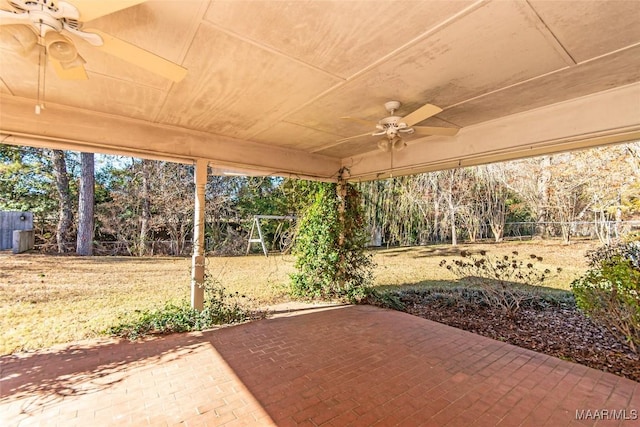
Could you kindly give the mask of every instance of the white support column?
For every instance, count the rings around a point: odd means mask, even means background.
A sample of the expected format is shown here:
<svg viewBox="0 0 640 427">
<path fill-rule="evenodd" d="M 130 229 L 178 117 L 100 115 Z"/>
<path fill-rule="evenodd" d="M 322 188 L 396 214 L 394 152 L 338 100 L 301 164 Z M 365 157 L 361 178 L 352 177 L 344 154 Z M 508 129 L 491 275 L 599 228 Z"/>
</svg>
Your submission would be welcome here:
<svg viewBox="0 0 640 427">
<path fill-rule="evenodd" d="M 205 227 L 205 188 L 207 181 L 207 176 L 208 162 L 203 159 L 198 159 L 196 163 L 195 172 L 195 199 L 194 222 L 193 250 L 192 265 L 191 296 L 191 307 L 199 310 L 203 310 L 204 300 L 204 287 L 205 265 L 204 247 Z"/>
</svg>

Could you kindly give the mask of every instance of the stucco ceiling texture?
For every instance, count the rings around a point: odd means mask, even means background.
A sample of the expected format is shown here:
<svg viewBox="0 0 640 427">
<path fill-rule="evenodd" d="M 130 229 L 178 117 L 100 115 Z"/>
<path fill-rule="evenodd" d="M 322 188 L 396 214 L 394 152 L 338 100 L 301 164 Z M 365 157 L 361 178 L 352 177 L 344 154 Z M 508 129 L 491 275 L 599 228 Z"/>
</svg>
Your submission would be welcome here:
<svg viewBox="0 0 640 427">
<path fill-rule="evenodd" d="M 185 161 L 204 157 L 216 166 L 331 179 L 342 165 L 363 179 L 448 167 L 518 157 L 550 151 L 635 139 L 640 131 L 640 1 L 394 1 L 388 0 L 250 1 L 150 1 L 86 22 L 85 28 L 97 28 L 182 65 L 189 71 L 184 79 L 176 83 L 99 51 L 80 39 L 73 39 L 86 64 L 89 80 L 65 82 L 48 69 L 44 91 L 46 109 L 38 116 L 33 110 L 38 90 L 38 56 L 34 53 L 24 56 L 4 46 L 0 63 L 0 128 L 7 142 L 64 146 Z M 342 138 L 374 131 L 369 125 L 340 117 L 349 116 L 375 122 L 388 115 L 383 104 L 393 99 L 402 102 L 398 115 L 403 116 L 430 102 L 444 110 L 418 125 L 461 128 L 457 137 L 408 137 L 408 147 L 390 164 L 389 155 L 376 149 L 379 138 L 367 137 L 339 142 Z M 539 120 L 540 126 L 557 126 L 557 134 L 539 135 L 524 122 Z M 592 107 L 595 120 L 580 113 Z"/>
</svg>

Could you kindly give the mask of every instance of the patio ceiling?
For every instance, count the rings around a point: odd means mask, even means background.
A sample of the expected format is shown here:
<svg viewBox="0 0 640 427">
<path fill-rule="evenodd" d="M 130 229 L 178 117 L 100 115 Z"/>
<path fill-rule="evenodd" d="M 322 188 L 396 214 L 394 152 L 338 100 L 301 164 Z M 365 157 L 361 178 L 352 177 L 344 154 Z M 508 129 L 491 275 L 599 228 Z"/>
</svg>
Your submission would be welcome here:
<svg viewBox="0 0 640 427">
<path fill-rule="evenodd" d="M 184 79 L 176 83 L 96 50 L 80 39 L 73 39 L 86 62 L 88 81 L 62 81 L 49 68 L 44 89 L 45 110 L 35 115 L 38 86 L 37 54 L 22 56 L 11 50 L 2 50 L 0 65 L 0 142 L 120 154 L 187 162 L 205 159 L 215 170 L 296 176 L 327 180 L 335 179 L 341 166 L 347 167 L 353 181 L 489 162 L 640 139 L 640 2 L 636 1 L 404 1 L 379 0 L 365 1 L 149 1 L 85 23 L 85 28 L 97 28 L 182 65 L 189 71 Z M 419 125 L 461 128 L 455 137 L 433 136 L 409 139 L 407 148 L 392 155 L 377 149 L 378 138 L 368 137 L 337 143 L 342 138 L 365 133 L 372 127 L 339 118 L 349 116 L 374 121 L 386 116 L 385 101 L 401 100 L 401 117 L 429 102 L 444 110 Z"/>
</svg>

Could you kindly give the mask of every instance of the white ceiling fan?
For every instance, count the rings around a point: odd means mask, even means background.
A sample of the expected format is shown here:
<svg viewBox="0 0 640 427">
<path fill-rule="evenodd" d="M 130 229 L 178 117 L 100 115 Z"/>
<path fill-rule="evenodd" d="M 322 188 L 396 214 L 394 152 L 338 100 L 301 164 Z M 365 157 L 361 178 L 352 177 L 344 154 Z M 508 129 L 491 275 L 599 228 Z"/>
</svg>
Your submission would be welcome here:
<svg viewBox="0 0 640 427">
<path fill-rule="evenodd" d="M 1 41 L 3 45 L 21 53 L 26 54 L 38 45 L 44 46 L 47 54 L 47 60 L 52 66 L 59 78 L 67 80 L 77 80 L 88 79 L 84 66 L 85 61 L 80 55 L 73 38 L 83 39 L 93 47 L 173 81 L 180 81 L 186 74 L 187 70 L 179 65 L 127 42 L 95 29 L 83 29 L 83 23 L 147 1 L 145 0 L 70 0 L 66 1 L 42 0 L 7 0 L 11 10 L 0 10 Z"/>
<path fill-rule="evenodd" d="M 456 135 L 460 129 L 455 128 L 422 126 L 414 126 L 415 124 L 435 115 L 442 111 L 442 109 L 432 104 L 426 104 L 409 114 L 403 117 L 394 114 L 401 106 L 400 102 L 396 101 L 389 101 L 384 104 L 385 108 L 391 115 L 376 122 L 374 122 L 351 117 L 342 117 L 342 119 L 352 120 L 370 125 L 375 126 L 376 131 L 350 137 L 336 141 L 339 143 L 355 139 L 366 137 L 383 137 L 378 143 L 378 148 L 384 151 L 396 150 L 400 150 L 406 146 L 406 142 L 403 138 L 404 135 L 418 135 L 427 136 L 431 135 L 452 136 Z"/>
</svg>

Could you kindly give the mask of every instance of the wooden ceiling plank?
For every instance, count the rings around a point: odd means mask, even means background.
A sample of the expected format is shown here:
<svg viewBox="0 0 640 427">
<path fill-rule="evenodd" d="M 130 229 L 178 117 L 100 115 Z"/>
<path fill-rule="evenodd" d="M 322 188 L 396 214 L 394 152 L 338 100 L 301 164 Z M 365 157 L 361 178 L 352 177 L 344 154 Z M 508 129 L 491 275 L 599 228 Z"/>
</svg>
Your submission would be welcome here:
<svg viewBox="0 0 640 427">
<path fill-rule="evenodd" d="M 361 129 L 346 121 L 338 121 L 338 117 L 353 115 L 364 119 L 377 121 L 386 115 L 382 106 L 385 101 L 394 100 L 402 102 L 400 115 L 411 112 L 428 102 L 446 109 L 450 105 L 566 67 L 565 61 L 531 21 L 530 12 L 525 12 L 517 5 L 511 2 L 496 2 L 477 9 L 406 51 L 401 52 L 390 61 L 381 65 L 355 80 L 347 82 L 306 107 L 287 117 L 288 121 L 346 137 L 359 133 Z M 522 49 L 523 44 L 527 46 L 527 50 Z M 478 31 L 479 24 L 483 31 Z"/>
<path fill-rule="evenodd" d="M 633 48 L 628 48 L 610 55 L 571 67 L 558 72 L 552 73 L 493 92 L 450 108 L 443 112 L 440 117 L 464 127 L 496 118 L 510 115 L 579 97 L 603 91 L 613 87 L 624 86 L 634 82 L 640 81 L 640 45 Z"/>
<path fill-rule="evenodd" d="M 640 1 L 572 1 L 568 2 L 540 0 L 528 0 L 529 4 L 545 23 L 561 44 L 578 63 L 614 51 L 636 43 L 640 40 Z"/>
</svg>

